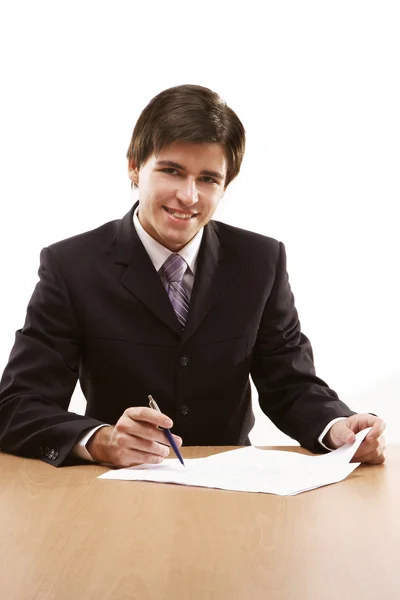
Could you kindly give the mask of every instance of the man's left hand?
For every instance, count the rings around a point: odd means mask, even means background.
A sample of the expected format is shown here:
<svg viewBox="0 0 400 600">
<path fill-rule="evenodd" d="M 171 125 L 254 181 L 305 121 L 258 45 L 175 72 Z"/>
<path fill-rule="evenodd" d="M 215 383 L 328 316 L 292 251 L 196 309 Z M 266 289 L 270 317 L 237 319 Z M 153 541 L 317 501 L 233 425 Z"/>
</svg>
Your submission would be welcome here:
<svg viewBox="0 0 400 600">
<path fill-rule="evenodd" d="M 384 463 L 386 456 L 386 451 L 385 440 L 382 434 L 386 426 L 385 422 L 381 419 L 375 416 L 368 414 L 356 414 L 335 423 L 333 425 L 324 438 L 323 442 L 328 448 L 336 449 L 345 444 L 354 442 L 356 433 L 367 428 L 372 427 L 371 431 L 367 435 L 359 447 L 351 462 L 365 463 L 374 465 Z"/>
</svg>

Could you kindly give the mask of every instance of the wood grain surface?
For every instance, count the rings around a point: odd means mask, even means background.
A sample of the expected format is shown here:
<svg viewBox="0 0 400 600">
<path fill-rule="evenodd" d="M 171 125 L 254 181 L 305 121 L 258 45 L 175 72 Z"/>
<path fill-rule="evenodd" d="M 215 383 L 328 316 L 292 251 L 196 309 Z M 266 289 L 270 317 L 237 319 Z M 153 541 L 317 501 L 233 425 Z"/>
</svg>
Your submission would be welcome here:
<svg viewBox="0 0 400 600">
<path fill-rule="evenodd" d="M 108 468 L 94 464 L 57 468 L 38 461 L 0 454 L 0 600 L 129 600 L 134 599 L 217 600 L 304 600 L 398 600 L 400 596 L 400 446 L 391 446 L 385 465 L 359 467 L 343 482 L 290 497 L 237 492 L 146 482 L 129 482 L 96 479 Z M 199 448 L 183 448 L 183 456 L 187 458 L 204 456 L 232 448 Z M 294 446 L 279 449 L 302 451 Z"/>
</svg>

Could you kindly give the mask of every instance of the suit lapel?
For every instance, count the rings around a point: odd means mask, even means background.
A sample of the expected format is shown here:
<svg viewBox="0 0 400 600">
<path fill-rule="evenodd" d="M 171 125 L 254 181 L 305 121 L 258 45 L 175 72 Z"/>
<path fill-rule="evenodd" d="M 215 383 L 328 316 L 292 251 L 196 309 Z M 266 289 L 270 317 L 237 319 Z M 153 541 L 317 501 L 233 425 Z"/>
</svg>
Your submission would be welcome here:
<svg viewBox="0 0 400 600">
<path fill-rule="evenodd" d="M 209 222 L 205 227 L 202 241 L 198 257 L 198 261 L 187 321 L 183 332 L 162 282 L 136 232 L 133 222 L 133 215 L 138 203 L 136 203 L 128 213 L 123 217 L 117 234 L 115 263 L 127 266 L 119 282 L 148 309 L 166 325 L 181 337 L 183 344 L 192 336 L 204 319 L 221 292 L 224 282 L 221 266 L 223 256 L 217 233 L 217 226 L 215 222 Z"/>
<path fill-rule="evenodd" d="M 202 241 L 198 257 L 198 261 L 187 321 L 182 336 L 182 343 L 185 343 L 194 333 L 204 319 L 221 292 L 224 282 L 224 278 L 221 267 L 223 260 L 223 256 L 219 240 L 216 231 L 216 226 L 215 222 L 209 222 L 205 227 Z"/>
<path fill-rule="evenodd" d="M 148 309 L 166 325 L 181 336 L 181 328 L 164 286 L 136 232 L 133 222 L 133 214 L 138 204 L 137 202 L 122 220 L 119 229 L 117 237 L 115 262 L 127 266 L 119 282 Z"/>
</svg>

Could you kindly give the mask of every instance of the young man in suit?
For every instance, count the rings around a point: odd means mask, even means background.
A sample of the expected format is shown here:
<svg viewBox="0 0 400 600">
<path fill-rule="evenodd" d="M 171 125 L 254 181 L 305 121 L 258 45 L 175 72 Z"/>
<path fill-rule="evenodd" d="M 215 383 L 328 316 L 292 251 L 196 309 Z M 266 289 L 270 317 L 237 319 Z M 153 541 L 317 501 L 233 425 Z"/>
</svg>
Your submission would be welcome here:
<svg viewBox="0 0 400 600">
<path fill-rule="evenodd" d="M 24 327 L 19 330 L 0 386 L 0 446 L 4 452 L 39 458 L 58 467 L 80 457 L 121 467 L 144 462 L 160 463 L 169 451 L 166 438 L 160 427 L 173 427 L 177 445 L 246 445 L 254 420 L 251 405 L 249 374 L 254 381 L 263 411 L 280 429 L 313 452 L 326 452 L 354 439 L 359 430 L 373 426 L 353 460 L 377 464 L 384 461 L 383 421 L 374 415 L 353 413 L 315 373 L 310 342 L 302 333 L 288 280 L 284 245 L 273 239 L 211 220 L 227 187 L 239 172 L 245 148 L 245 131 L 236 114 L 211 89 L 187 84 L 166 90 L 153 98 L 138 118 L 127 154 L 130 183 L 139 189 L 139 202 L 122 218 L 42 250 L 38 283 L 30 300 Z M 78 377 L 87 402 L 85 417 L 67 411 Z M 149 393 L 154 396 L 162 410 L 161 414 L 146 406 Z"/>
</svg>

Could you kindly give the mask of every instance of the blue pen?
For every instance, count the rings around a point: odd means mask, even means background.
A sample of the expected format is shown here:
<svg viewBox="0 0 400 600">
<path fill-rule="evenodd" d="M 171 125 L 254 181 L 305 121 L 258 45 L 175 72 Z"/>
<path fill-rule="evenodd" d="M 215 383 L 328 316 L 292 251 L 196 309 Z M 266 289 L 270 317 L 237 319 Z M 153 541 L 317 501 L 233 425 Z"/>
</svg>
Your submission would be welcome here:
<svg viewBox="0 0 400 600">
<path fill-rule="evenodd" d="M 165 434 L 167 438 L 177 457 L 183 466 L 185 466 L 184 463 L 183 459 L 179 450 L 176 444 L 172 434 L 168 428 L 166 428 L 160 427 L 160 428 Z M 151 395 L 148 395 L 149 403 L 150 408 L 151 408 L 158 411 L 158 412 L 162 412 L 161 411 L 157 404 Z"/>
</svg>

